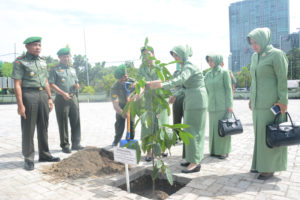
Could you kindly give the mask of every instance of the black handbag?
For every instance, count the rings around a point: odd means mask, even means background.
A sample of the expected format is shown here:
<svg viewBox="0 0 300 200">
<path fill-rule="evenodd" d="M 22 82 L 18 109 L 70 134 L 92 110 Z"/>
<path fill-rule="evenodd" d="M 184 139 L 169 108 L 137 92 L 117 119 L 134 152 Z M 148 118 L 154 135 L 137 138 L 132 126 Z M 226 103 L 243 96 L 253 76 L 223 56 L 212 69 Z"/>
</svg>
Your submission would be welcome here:
<svg viewBox="0 0 300 200">
<path fill-rule="evenodd" d="M 233 118 L 225 118 L 218 121 L 218 133 L 220 137 L 224 137 L 228 135 L 241 134 L 243 132 L 243 128 L 240 120 L 236 118 L 233 112 L 232 111 Z M 225 117 L 227 114 L 226 112 Z"/>
<path fill-rule="evenodd" d="M 300 125 L 298 124 L 296 125 L 292 120 L 289 114 L 290 113 L 286 113 L 290 121 L 290 124 L 289 122 L 279 123 L 279 116 L 281 116 L 281 114 L 277 114 L 275 118 L 273 123 L 266 126 L 266 145 L 270 148 L 283 146 L 287 146 L 300 144 Z"/>
</svg>

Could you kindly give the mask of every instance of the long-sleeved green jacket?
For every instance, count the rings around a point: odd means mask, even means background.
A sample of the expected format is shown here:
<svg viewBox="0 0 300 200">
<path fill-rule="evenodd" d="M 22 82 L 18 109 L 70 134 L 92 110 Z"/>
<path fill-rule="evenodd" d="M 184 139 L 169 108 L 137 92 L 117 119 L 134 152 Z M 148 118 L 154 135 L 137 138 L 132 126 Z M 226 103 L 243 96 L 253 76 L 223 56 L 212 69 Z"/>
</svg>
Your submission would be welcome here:
<svg viewBox="0 0 300 200">
<path fill-rule="evenodd" d="M 232 107 L 233 103 L 231 80 L 230 74 L 228 70 L 224 69 L 219 65 L 221 61 L 221 56 L 215 55 L 208 55 L 213 61 L 215 65 L 216 66 L 206 74 L 205 79 L 205 84 L 208 95 L 208 110 L 209 112 L 214 111 L 223 111 L 228 109 L 226 108 Z"/>
<path fill-rule="evenodd" d="M 200 69 L 188 61 L 189 53 L 189 52 L 184 50 L 185 48 L 181 46 L 177 46 L 171 51 L 176 53 L 183 60 L 183 64 L 181 72 L 178 76 L 170 80 L 163 83 L 162 84 L 163 88 L 168 89 L 178 86 L 182 85 L 184 89 L 185 98 L 184 103 L 184 109 L 187 110 L 200 109 L 207 108 L 207 94 L 205 90 L 204 77 Z"/>
<path fill-rule="evenodd" d="M 250 44 L 250 38 L 253 38 L 254 41 L 261 46 L 261 52 L 252 54 L 250 70 L 252 80 L 251 85 L 251 92 L 250 96 L 252 109 L 262 109 L 271 108 L 273 104 L 277 102 L 287 105 L 288 101 L 287 84 L 287 79 L 288 61 L 285 53 L 280 50 L 275 48 L 270 44 L 271 34 L 269 29 L 261 29 L 263 28 L 252 31 L 248 36 L 247 39 Z"/>
</svg>

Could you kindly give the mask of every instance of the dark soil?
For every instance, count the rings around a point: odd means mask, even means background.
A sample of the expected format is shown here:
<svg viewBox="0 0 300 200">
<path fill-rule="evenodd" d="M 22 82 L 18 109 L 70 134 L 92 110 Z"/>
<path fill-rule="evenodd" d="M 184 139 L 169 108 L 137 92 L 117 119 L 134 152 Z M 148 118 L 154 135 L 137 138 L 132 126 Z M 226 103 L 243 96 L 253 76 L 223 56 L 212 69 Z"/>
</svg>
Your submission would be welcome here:
<svg viewBox="0 0 300 200">
<path fill-rule="evenodd" d="M 111 174 L 120 173 L 124 172 L 124 164 L 120 163 L 114 162 L 113 157 L 113 153 L 104 149 L 93 147 L 87 147 L 84 149 L 79 151 L 67 158 L 58 163 L 53 164 L 50 166 L 45 167 L 42 171 L 45 174 L 51 175 L 55 179 L 72 179 L 85 178 L 93 176 L 98 176 L 98 177 Z"/>
<path fill-rule="evenodd" d="M 154 199 L 162 200 L 167 198 L 174 193 L 186 185 L 186 184 L 181 183 L 174 181 L 173 185 L 170 185 L 168 181 L 164 179 L 157 178 L 155 184 L 155 191 L 153 195 L 152 188 L 152 179 L 151 175 L 144 175 L 130 182 L 130 193 L 134 193 L 147 198 Z M 127 189 L 126 184 L 119 186 L 120 189 L 127 191 Z"/>
</svg>

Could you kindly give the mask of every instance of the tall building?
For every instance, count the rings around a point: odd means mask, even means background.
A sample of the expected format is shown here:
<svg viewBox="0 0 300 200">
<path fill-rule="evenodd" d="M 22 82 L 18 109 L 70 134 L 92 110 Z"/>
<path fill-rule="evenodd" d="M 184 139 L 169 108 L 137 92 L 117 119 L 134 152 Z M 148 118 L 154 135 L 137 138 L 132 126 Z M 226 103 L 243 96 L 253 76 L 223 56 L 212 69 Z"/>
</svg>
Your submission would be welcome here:
<svg viewBox="0 0 300 200">
<path fill-rule="evenodd" d="M 230 43 L 231 59 L 231 63 L 229 63 L 229 68 L 235 72 L 240 71 L 242 67 L 247 66 L 250 62 L 253 51 L 247 42 L 246 37 L 250 31 L 256 28 L 261 27 L 267 27 L 271 29 L 272 34 L 271 43 L 274 47 L 279 48 L 280 46 L 280 37 L 289 34 L 289 30 L 290 26 L 289 21 L 289 0 L 246 0 L 230 4 L 229 9 L 230 35 Z"/>
<path fill-rule="evenodd" d="M 280 49 L 284 51 L 286 53 L 294 48 L 300 48 L 300 28 L 299 31 L 294 33 L 288 34 L 281 37 L 280 45 Z"/>
</svg>

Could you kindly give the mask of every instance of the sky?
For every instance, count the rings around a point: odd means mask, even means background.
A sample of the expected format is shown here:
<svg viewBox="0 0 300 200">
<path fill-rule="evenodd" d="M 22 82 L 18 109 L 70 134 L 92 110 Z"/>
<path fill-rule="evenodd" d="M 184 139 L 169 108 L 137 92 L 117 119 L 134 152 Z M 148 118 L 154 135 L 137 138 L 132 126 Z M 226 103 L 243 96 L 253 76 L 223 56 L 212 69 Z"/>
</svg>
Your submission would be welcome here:
<svg viewBox="0 0 300 200">
<path fill-rule="evenodd" d="M 126 60 L 133 60 L 137 68 L 139 64 L 140 50 L 147 36 L 149 40 L 149 45 L 153 47 L 157 58 L 164 62 L 168 62 L 173 60 L 169 52 L 175 45 L 190 45 L 194 51 L 191 61 L 202 69 L 209 68 L 204 57 L 211 52 L 221 53 L 224 57 L 225 64 L 230 53 L 229 44 L 229 20 L 228 13 L 230 3 L 237 2 L 237 0 L 128 0 L 22 0 L 0 0 L 0 25 L 1 29 L 0 46 L 0 60 L 10 62 L 14 61 L 14 54 L 4 56 L 2 55 L 13 53 L 16 46 L 16 52 L 20 54 L 26 50 L 22 42 L 29 36 L 42 36 L 42 56 L 51 56 L 57 59 L 56 52 L 61 48 L 69 44 L 72 54 L 86 55 L 90 63 L 106 61 L 106 66 L 117 65 Z M 295 32 L 297 27 L 300 27 L 300 0 L 290 0 L 290 32 Z M 176 66 L 171 66 L 171 71 Z"/>
</svg>

